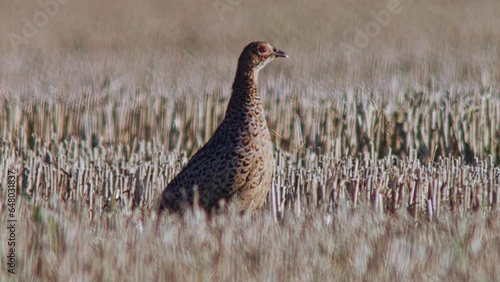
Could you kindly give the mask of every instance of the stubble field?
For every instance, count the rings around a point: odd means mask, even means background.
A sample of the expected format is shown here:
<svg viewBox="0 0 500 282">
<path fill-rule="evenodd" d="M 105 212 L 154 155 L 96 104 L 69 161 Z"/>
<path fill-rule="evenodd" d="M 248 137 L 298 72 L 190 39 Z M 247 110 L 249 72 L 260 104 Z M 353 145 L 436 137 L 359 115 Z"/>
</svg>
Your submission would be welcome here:
<svg viewBox="0 0 500 282">
<path fill-rule="evenodd" d="M 0 12 L 0 117 L 1 248 L 1 281 L 343 281 L 362 280 L 385 281 L 500 281 L 500 168 L 500 2 L 496 1 L 285 1 L 209 1 L 205 3 L 158 1 L 108 3 L 47 0 L 33 3 L 9 2 Z M 224 115 L 239 52 L 251 40 L 267 41 L 291 55 L 288 61 L 274 61 L 259 74 L 259 87 L 275 149 L 275 167 L 272 190 L 262 210 L 254 215 L 241 215 L 231 209 L 208 220 L 198 209 L 182 218 L 164 215 L 157 228 L 157 197 L 195 151 L 209 139 Z M 11 253 L 15 254 L 14 274 L 8 272 Z M 6 227 L 16 218 L 14 237 Z M 15 188 L 17 197 L 10 197 L 9 188 Z"/>
</svg>

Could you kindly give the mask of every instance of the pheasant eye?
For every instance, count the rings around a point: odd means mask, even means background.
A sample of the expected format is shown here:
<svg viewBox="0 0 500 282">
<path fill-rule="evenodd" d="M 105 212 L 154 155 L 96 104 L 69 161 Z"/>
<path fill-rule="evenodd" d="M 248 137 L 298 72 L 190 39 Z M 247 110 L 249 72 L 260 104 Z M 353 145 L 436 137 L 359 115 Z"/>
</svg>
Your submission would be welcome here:
<svg viewBox="0 0 500 282">
<path fill-rule="evenodd" d="M 258 53 L 261 54 L 261 55 L 266 53 L 267 51 L 266 47 L 262 46 L 258 48 Z"/>
</svg>

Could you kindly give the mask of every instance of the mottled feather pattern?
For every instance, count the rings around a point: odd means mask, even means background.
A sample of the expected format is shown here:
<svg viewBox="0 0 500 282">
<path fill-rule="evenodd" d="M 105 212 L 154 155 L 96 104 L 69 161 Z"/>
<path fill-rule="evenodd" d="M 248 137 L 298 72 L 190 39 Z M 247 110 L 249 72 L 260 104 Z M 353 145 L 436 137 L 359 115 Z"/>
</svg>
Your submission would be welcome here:
<svg viewBox="0 0 500 282">
<path fill-rule="evenodd" d="M 273 167 L 273 153 L 272 144 L 261 100 L 257 91 L 257 80 L 258 70 L 276 57 L 288 57 L 285 53 L 264 42 L 253 42 L 246 46 L 240 56 L 230 99 L 224 119 L 208 142 L 200 148 L 181 171 L 168 185 L 162 193 L 159 211 L 168 210 L 172 212 L 182 211 L 186 207 L 193 205 L 196 192 L 199 205 L 208 211 L 212 210 L 221 200 L 236 201 L 242 211 L 254 211 L 261 207 L 271 186 Z"/>
</svg>

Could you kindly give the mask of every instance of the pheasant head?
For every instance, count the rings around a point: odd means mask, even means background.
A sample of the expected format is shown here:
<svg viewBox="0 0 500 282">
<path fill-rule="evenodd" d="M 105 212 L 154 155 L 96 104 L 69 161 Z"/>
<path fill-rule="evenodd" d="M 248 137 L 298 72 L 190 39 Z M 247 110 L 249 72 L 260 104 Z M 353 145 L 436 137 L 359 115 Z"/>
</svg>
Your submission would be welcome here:
<svg viewBox="0 0 500 282">
<path fill-rule="evenodd" d="M 239 67 L 245 68 L 245 71 L 252 70 L 253 74 L 257 75 L 258 71 L 264 67 L 268 63 L 274 59 L 279 57 L 288 58 L 288 55 L 284 52 L 278 49 L 270 44 L 265 42 L 255 41 L 247 45 L 242 52 L 239 59 Z"/>
</svg>

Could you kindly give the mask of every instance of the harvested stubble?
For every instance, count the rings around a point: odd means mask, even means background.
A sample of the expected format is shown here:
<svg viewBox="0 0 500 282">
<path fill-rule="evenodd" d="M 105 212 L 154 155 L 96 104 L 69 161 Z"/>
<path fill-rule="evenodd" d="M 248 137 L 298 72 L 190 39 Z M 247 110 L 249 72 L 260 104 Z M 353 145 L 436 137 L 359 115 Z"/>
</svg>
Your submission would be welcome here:
<svg viewBox="0 0 500 282">
<path fill-rule="evenodd" d="M 331 212 L 343 204 L 354 208 L 372 204 L 376 211 L 396 214 L 407 211 L 415 217 L 423 216 L 430 220 L 445 211 L 458 212 L 462 214 L 478 210 L 489 213 L 498 209 L 500 180 L 500 169 L 494 166 L 493 157 L 470 166 L 458 158 L 441 158 L 434 164 L 422 164 L 413 150 L 405 161 L 391 155 L 380 160 L 374 150 L 359 158 L 346 157 L 334 152 L 320 155 L 312 150 L 307 150 L 303 153 L 288 153 L 278 149 L 275 155 L 276 163 L 272 188 L 266 206 L 279 219 L 288 211 L 299 214 L 312 208 Z M 148 210 L 152 209 L 161 191 L 187 162 L 186 153 L 166 152 L 159 143 L 139 142 L 132 146 L 99 146 L 92 148 L 84 142 L 71 138 L 59 143 L 38 144 L 35 151 L 28 149 L 27 138 L 22 134 L 16 145 L 4 141 L 2 151 L 3 160 L 0 178 L 5 182 L 7 169 L 14 170 L 19 176 L 19 187 L 25 199 L 35 204 L 54 208 L 58 201 L 85 203 L 92 213 L 101 215 L 107 211 L 138 207 Z"/>
<path fill-rule="evenodd" d="M 498 262 L 500 258 L 499 216 L 485 216 L 482 212 L 462 216 L 445 212 L 430 223 L 416 221 L 407 215 L 387 216 L 364 208 L 352 210 L 343 205 L 332 215 L 313 208 L 300 217 L 289 213 L 277 224 L 269 213 L 241 217 L 231 209 L 227 215 L 214 217 L 208 222 L 201 212 L 189 213 L 182 219 L 166 216 L 159 231 L 155 233 L 155 218 L 151 214 L 137 213 L 132 214 L 123 210 L 92 217 L 83 211 L 88 207 L 74 202 L 62 203 L 57 206 L 36 208 L 25 204 L 18 205 L 19 222 L 17 237 L 18 275 L 19 281 L 33 280 L 44 281 L 220 281 L 332 281 L 355 280 L 388 281 L 419 280 L 460 281 L 497 281 L 499 276 Z M 0 275 L 5 282 L 9 278 L 3 270 Z M 5 242 L 5 232 L 0 232 L 0 239 Z M 5 218 L 5 209 L 1 208 L 0 215 Z"/>
<path fill-rule="evenodd" d="M 61 280 L 80 279 L 139 280 L 280 280 L 287 281 L 361 279 L 390 280 L 498 280 L 499 241 L 498 206 L 500 194 L 499 143 L 500 107 L 498 89 L 476 87 L 445 90 L 399 88 L 386 97 L 367 88 L 333 93 L 312 100 L 287 84 L 265 84 L 264 105 L 276 147 L 273 185 L 263 212 L 250 219 L 229 213 L 208 221 L 199 213 L 183 219 L 168 217 L 163 221 L 157 234 L 153 228 L 155 202 L 164 187 L 179 171 L 193 152 L 209 138 L 222 118 L 228 100 L 222 91 L 209 93 L 205 96 L 190 95 L 166 97 L 157 93 L 116 93 L 106 88 L 97 95 L 83 95 L 77 102 L 54 99 L 19 101 L 7 96 L 3 101 L 0 124 L 2 133 L 0 177 L 4 188 L 8 169 L 18 172 L 19 210 L 19 279 Z"/>
<path fill-rule="evenodd" d="M 275 129 L 274 140 L 282 149 L 276 148 L 276 163 L 272 189 L 263 211 L 252 218 L 242 217 L 231 213 L 215 217 L 209 222 L 198 212 L 183 219 L 166 216 L 157 233 L 153 227 L 155 202 L 166 184 L 178 173 L 194 150 L 210 136 L 223 112 L 224 98 L 213 101 L 192 96 L 193 103 L 157 97 L 144 104 L 132 103 L 115 112 L 118 102 L 112 101 L 96 106 L 90 103 L 77 107 L 62 103 L 4 104 L 3 135 L 0 176 L 3 182 L 8 168 L 18 173 L 19 257 L 20 280 L 32 279 L 66 281 L 70 279 L 149 280 L 281 280 L 285 281 L 360 279 L 390 280 L 423 279 L 450 280 L 495 280 L 500 276 L 496 262 L 500 258 L 498 237 L 500 170 L 495 164 L 499 154 L 486 156 L 485 142 L 498 151 L 494 130 L 500 123 L 496 89 L 486 94 L 478 90 L 474 95 L 414 94 L 427 99 L 419 104 L 413 100 L 397 107 L 390 103 L 393 113 L 377 108 L 375 98 L 362 104 L 349 95 L 314 106 L 304 100 L 265 97 L 271 128 Z M 422 163 L 417 150 L 404 148 L 409 144 L 439 148 L 442 153 L 430 158 L 437 160 Z M 163 135 L 160 126 L 150 128 L 151 136 L 134 138 L 130 132 L 143 132 L 154 121 L 179 134 Z M 60 124 L 58 117 L 68 117 L 68 125 Z M 177 108 L 159 115 L 153 113 L 166 108 Z M 355 141 L 362 136 L 368 140 L 362 146 Z M 393 118 L 394 126 L 379 121 Z M 484 157 L 467 159 L 467 153 Z M 294 122 L 286 127 L 284 120 L 289 118 Z M 307 145 L 315 144 L 315 149 L 302 149 Z M 185 146 L 188 150 L 174 150 Z"/>
<path fill-rule="evenodd" d="M 88 0 L 61 5 L 59 13 L 15 54 L 9 40 L 0 40 L 0 129 L 2 140 L 0 151 L 0 178 L 4 189 L 8 169 L 18 172 L 17 237 L 18 276 L 11 276 L 0 270 L 0 280 L 41 281 L 99 280 L 120 281 L 253 281 L 433 280 L 440 281 L 500 281 L 499 203 L 500 53 L 500 1 L 401 1 L 402 10 L 359 53 L 347 54 L 338 45 L 350 42 L 356 31 L 374 20 L 373 13 L 387 8 L 387 1 L 266 1 L 243 1 L 221 20 L 209 2 L 187 0 L 170 5 L 168 1 L 110 1 Z M 269 40 L 284 48 L 293 58 L 285 67 L 271 66 L 260 79 L 261 91 L 276 152 L 273 187 L 263 211 L 252 217 L 236 216 L 232 210 L 209 221 L 198 211 L 184 218 L 164 217 L 156 233 L 154 206 L 160 192 L 199 147 L 206 142 L 222 119 L 229 97 L 234 61 L 244 43 L 257 38 Z M 0 11 L 0 34 L 21 33 L 24 19 L 41 10 L 38 1 L 8 1 Z M 1 226 L 6 226 L 6 205 L 0 206 Z M 0 242 L 6 243 L 7 232 L 0 232 Z M 1 255 L 0 264 L 6 267 L 6 256 Z"/>
<path fill-rule="evenodd" d="M 500 163 L 500 90 L 492 87 L 486 89 L 478 88 L 452 91 L 410 90 L 386 97 L 382 93 L 376 94 L 367 89 L 354 90 L 331 94 L 312 102 L 308 95 L 273 95 L 273 88 L 265 89 L 264 106 L 274 142 L 287 151 L 301 151 L 305 148 L 312 148 L 319 153 L 327 153 L 336 150 L 338 154 L 356 156 L 374 148 L 379 158 L 390 154 L 400 157 L 407 157 L 411 148 L 416 148 L 421 159 L 427 162 L 436 160 L 440 157 L 460 157 L 468 163 L 475 163 L 475 158 L 482 159 L 492 157 L 495 164 Z M 189 156 L 208 140 L 223 117 L 228 97 L 215 93 L 201 97 L 195 95 L 179 98 L 171 98 L 145 93 L 130 97 L 126 95 L 113 96 L 106 92 L 83 98 L 79 102 L 33 101 L 26 104 L 7 99 L 3 99 L 0 126 L 0 131 L 17 136 L 23 134 L 28 139 L 24 147 L 36 150 L 40 145 L 36 140 L 58 142 L 72 136 L 87 141 L 87 146 L 93 148 L 107 145 L 134 144 L 141 140 L 151 140 L 164 146 L 168 150 L 186 150 Z"/>
</svg>

